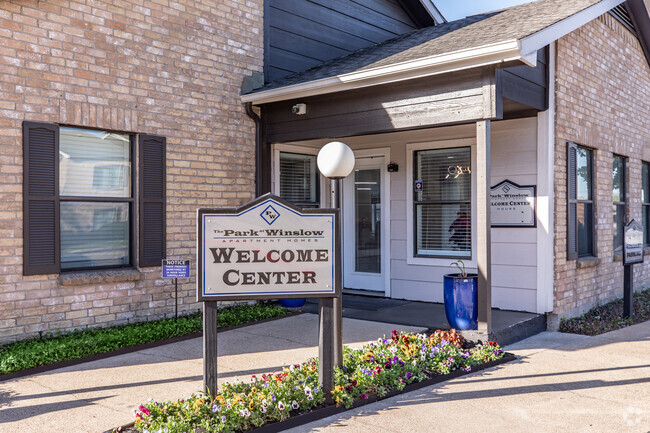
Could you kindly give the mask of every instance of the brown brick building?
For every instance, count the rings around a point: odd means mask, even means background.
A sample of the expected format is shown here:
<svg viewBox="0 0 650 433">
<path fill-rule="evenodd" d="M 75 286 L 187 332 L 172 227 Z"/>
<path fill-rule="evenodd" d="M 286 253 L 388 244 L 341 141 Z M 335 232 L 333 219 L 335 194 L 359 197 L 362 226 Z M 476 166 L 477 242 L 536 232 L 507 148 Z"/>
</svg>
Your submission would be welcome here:
<svg viewBox="0 0 650 433">
<path fill-rule="evenodd" d="M 83 1 L 10 1 L 0 5 L 0 343 L 44 332 L 167 316 L 175 309 L 171 283 L 161 278 L 160 258 L 194 258 L 196 207 L 236 207 L 260 192 L 272 191 L 302 206 L 328 206 L 328 181 L 318 174 L 314 158 L 321 146 L 334 139 L 346 142 L 356 152 L 356 174 L 343 181 L 344 287 L 376 296 L 436 302 L 443 302 L 443 275 L 450 272 L 449 263 L 459 258 L 483 276 L 479 283 L 480 330 L 490 332 L 490 307 L 548 315 L 551 323 L 622 295 L 621 229 L 632 217 L 645 225 L 644 244 L 650 248 L 650 17 L 644 0 L 543 0 L 446 23 L 431 1 L 366 0 L 341 11 L 320 1 Z M 196 308 L 194 278 L 182 282 L 179 298 L 181 312 Z M 650 285 L 650 263 L 635 266 L 635 287 Z M 529 198 L 512 205 L 489 197 L 516 193 Z M 262 121 L 257 129 L 241 102 L 257 106 Z M 263 72 L 264 84 L 251 92 L 252 85 Z"/>
<path fill-rule="evenodd" d="M 639 38 L 610 14 L 605 14 L 574 31 L 557 41 L 556 73 L 555 170 L 555 224 L 556 230 L 554 263 L 555 289 L 553 313 L 564 317 L 577 315 L 589 308 L 622 296 L 623 267 L 621 262 L 620 247 L 615 241 L 615 215 L 612 192 L 615 188 L 612 170 L 615 156 L 619 156 L 624 163 L 622 177 L 625 186 L 622 201 L 626 220 L 644 221 L 647 232 L 647 208 L 649 188 L 647 174 L 642 174 L 650 159 L 650 69 Z M 567 141 L 578 143 L 592 151 L 593 163 L 594 249 L 591 256 L 567 261 L 567 185 L 566 181 Z M 650 264 L 635 265 L 634 273 L 635 285 L 646 288 L 650 283 Z"/>
<path fill-rule="evenodd" d="M 9 341 L 38 333 L 168 316 L 174 312 L 173 286 L 161 277 L 159 258 L 190 259 L 194 257 L 196 207 L 238 206 L 253 197 L 255 182 L 254 156 L 255 128 L 238 97 L 246 77 L 261 73 L 263 65 L 263 0 L 167 1 L 20 1 L 2 1 L 0 14 L 0 341 Z M 197 308 L 193 278 L 179 281 L 180 312 Z"/>
</svg>

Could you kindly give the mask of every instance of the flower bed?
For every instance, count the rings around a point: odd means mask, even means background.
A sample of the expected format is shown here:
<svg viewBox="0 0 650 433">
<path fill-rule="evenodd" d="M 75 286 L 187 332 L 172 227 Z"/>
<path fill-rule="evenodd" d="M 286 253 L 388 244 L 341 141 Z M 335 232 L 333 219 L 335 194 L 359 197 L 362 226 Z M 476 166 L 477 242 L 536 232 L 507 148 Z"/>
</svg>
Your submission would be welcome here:
<svg viewBox="0 0 650 433">
<path fill-rule="evenodd" d="M 323 406 L 326 397 L 318 385 L 318 361 L 314 358 L 302 364 L 293 365 L 281 372 L 252 378 L 250 383 L 235 382 L 224 384 L 215 398 L 201 392 L 181 400 L 165 402 L 150 401 L 135 410 L 135 427 L 138 431 L 151 433 L 212 432 L 234 432 L 250 430 L 268 423 L 278 422 Z M 337 406 L 351 407 L 355 401 L 367 399 L 371 396 L 382 397 L 390 392 L 403 390 L 405 386 L 456 370 L 471 371 L 472 367 L 502 358 L 504 353 L 496 343 L 478 344 L 470 348 L 456 331 L 439 331 L 429 336 L 393 331 L 391 338 L 381 338 L 358 349 L 344 347 L 343 366 L 335 371 L 335 388 L 332 396 Z"/>
</svg>

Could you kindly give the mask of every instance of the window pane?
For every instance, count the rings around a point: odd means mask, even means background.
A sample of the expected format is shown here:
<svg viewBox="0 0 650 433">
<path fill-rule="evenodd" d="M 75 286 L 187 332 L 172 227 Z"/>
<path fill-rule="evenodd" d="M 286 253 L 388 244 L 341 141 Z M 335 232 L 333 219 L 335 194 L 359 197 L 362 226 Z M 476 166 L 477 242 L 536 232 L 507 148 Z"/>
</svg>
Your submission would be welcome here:
<svg viewBox="0 0 650 433">
<path fill-rule="evenodd" d="M 61 253 L 61 269 L 68 269 L 130 265 L 129 246 L 129 203 L 66 202 L 60 203 Z"/>
<path fill-rule="evenodd" d="M 613 202 L 625 202 L 625 159 L 619 156 L 615 155 L 613 159 Z"/>
<path fill-rule="evenodd" d="M 625 220 L 625 205 L 613 205 L 614 215 L 614 251 L 619 253 L 622 252 L 624 232 Z"/>
<path fill-rule="evenodd" d="M 316 156 L 280 152 L 280 196 L 288 201 L 298 205 L 317 207 L 319 205 L 318 182 L 318 173 L 316 169 Z"/>
<path fill-rule="evenodd" d="M 470 147 L 441 149 L 416 152 L 416 161 L 415 180 L 423 180 L 423 189 L 415 195 L 415 201 L 471 201 L 471 180 L 470 157 Z"/>
<path fill-rule="evenodd" d="M 381 273 L 381 187 L 380 182 L 381 178 L 379 169 L 361 169 L 354 172 L 355 180 L 355 219 L 356 225 L 355 272 Z"/>
<path fill-rule="evenodd" d="M 646 163 L 642 163 L 642 203 L 650 203 L 650 186 L 649 184 L 650 180 L 649 176 L 650 164 Z"/>
<path fill-rule="evenodd" d="M 577 220 L 578 242 L 578 256 L 593 256 L 593 229 L 592 231 L 593 223 L 593 205 L 590 203 L 577 203 Z"/>
<path fill-rule="evenodd" d="M 130 140 L 129 135 L 64 127 L 60 127 L 60 149 L 59 154 L 60 176 L 60 196 L 109 197 L 131 197 L 131 181 Z"/>
<path fill-rule="evenodd" d="M 417 243 L 417 253 L 421 255 L 433 255 L 466 258 L 471 257 L 471 223 L 470 204 L 443 204 L 439 205 L 416 205 Z"/>
<path fill-rule="evenodd" d="M 576 171 L 577 177 L 576 181 L 577 185 L 577 200 L 591 200 L 591 151 L 578 146 L 576 154 Z"/>
</svg>

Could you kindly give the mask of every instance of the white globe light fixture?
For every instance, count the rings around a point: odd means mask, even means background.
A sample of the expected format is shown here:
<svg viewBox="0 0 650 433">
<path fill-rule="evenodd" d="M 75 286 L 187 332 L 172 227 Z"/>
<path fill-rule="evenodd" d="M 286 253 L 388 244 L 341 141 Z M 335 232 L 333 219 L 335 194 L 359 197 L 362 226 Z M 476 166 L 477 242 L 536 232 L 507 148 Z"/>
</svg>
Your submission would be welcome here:
<svg viewBox="0 0 650 433">
<path fill-rule="evenodd" d="M 317 159 L 317 164 L 320 171 L 325 177 L 332 179 L 339 179 L 347 177 L 351 173 L 354 168 L 355 162 L 355 157 L 353 152 L 346 144 L 336 141 L 327 144 L 319 151 Z"/>
</svg>

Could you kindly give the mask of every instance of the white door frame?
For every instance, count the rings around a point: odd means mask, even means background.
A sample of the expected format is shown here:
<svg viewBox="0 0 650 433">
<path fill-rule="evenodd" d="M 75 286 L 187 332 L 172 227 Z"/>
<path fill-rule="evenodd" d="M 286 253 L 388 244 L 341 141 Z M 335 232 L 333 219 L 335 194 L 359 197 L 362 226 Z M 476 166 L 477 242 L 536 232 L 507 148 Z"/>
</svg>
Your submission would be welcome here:
<svg viewBox="0 0 650 433">
<path fill-rule="evenodd" d="M 358 150 L 353 151 L 357 160 L 364 159 L 377 158 L 382 176 L 381 180 L 383 184 L 381 190 L 381 258 L 381 266 L 383 278 L 383 294 L 387 297 L 391 297 L 390 262 L 390 228 L 391 224 L 390 213 L 390 174 L 387 170 L 387 166 L 390 162 L 390 148 L 376 148 L 378 149 Z M 354 180 L 354 173 L 344 179 L 342 187 L 342 200 L 343 256 L 343 286 L 346 287 L 346 280 L 353 276 L 362 276 L 367 278 L 369 274 L 365 273 L 350 272 L 354 267 L 354 251 L 355 245 L 354 222 L 354 196 L 347 191 L 353 191 L 352 187 Z M 382 290 L 375 293 L 381 294 Z"/>
</svg>

